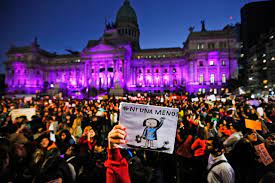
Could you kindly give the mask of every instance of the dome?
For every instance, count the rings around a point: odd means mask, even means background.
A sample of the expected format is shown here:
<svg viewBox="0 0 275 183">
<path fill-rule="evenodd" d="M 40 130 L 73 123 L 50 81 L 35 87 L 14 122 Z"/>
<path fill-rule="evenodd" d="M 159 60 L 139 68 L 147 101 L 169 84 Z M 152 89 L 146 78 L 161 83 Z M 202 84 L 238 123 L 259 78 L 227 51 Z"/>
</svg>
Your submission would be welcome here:
<svg viewBox="0 0 275 183">
<path fill-rule="evenodd" d="M 131 6 L 129 0 L 125 0 L 123 4 L 120 8 L 117 14 L 116 19 L 116 23 L 117 25 L 121 23 L 132 23 L 136 25 L 137 25 L 137 18 L 136 14 L 134 10 Z"/>
</svg>

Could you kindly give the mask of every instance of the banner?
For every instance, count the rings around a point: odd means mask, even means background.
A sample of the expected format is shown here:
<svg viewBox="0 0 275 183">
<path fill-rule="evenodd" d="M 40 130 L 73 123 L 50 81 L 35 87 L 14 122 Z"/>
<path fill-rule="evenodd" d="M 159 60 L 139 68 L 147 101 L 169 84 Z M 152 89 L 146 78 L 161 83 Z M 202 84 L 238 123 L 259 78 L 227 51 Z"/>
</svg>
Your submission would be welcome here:
<svg viewBox="0 0 275 183">
<path fill-rule="evenodd" d="M 254 146 L 256 151 L 258 154 L 260 158 L 260 161 L 266 166 L 272 163 L 273 161 L 273 160 L 266 148 L 264 144 L 265 143 L 260 143 L 262 144 L 256 145 Z"/>
<path fill-rule="evenodd" d="M 26 116 L 28 121 L 31 121 L 31 117 L 36 114 L 35 109 L 36 108 L 24 108 L 20 109 L 13 109 L 10 113 L 12 120 L 13 121 L 18 117 L 22 116 Z"/>
<path fill-rule="evenodd" d="M 246 128 L 257 130 L 262 130 L 262 126 L 261 122 L 248 119 L 245 119 L 245 124 Z"/>
<path fill-rule="evenodd" d="M 121 147 L 128 148 L 140 148 L 173 154 L 176 133 L 179 109 L 175 108 L 162 107 L 158 106 L 145 105 L 130 103 L 126 103 L 122 102 L 120 105 L 120 123 L 126 128 L 127 134 L 126 140 L 129 142 Z"/>
</svg>

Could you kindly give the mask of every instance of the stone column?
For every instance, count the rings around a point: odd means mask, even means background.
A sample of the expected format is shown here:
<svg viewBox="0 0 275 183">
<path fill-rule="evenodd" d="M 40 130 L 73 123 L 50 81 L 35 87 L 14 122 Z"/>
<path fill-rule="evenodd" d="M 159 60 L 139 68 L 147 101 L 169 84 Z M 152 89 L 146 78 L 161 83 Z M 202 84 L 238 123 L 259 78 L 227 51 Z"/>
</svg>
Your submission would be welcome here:
<svg viewBox="0 0 275 183">
<path fill-rule="evenodd" d="M 104 88 L 105 86 L 107 90 L 109 84 L 108 81 L 108 62 L 107 64 L 108 60 L 107 62 L 105 60 L 105 70 L 104 75 L 105 73 L 105 79 L 106 81 L 104 83 Z"/>
<path fill-rule="evenodd" d="M 143 67 L 143 85 L 147 86 L 146 79 L 146 70 L 144 65 Z"/>
<path fill-rule="evenodd" d="M 169 86 L 173 85 L 172 71 L 170 64 L 169 66 L 169 71 L 168 69 L 169 75 Z"/>
<path fill-rule="evenodd" d="M 164 85 L 163 80 L 163 66 L 161 64 L 160 69 L 160 86 L 163 86 Z"/>
<path fill-rule="evenodd" d="M 155 87 L 156 83 L 155 85 L 154 71 L 154 66 L 152 66 L 151 71 L 152 79 L 152 83 Z"/>
</svg>

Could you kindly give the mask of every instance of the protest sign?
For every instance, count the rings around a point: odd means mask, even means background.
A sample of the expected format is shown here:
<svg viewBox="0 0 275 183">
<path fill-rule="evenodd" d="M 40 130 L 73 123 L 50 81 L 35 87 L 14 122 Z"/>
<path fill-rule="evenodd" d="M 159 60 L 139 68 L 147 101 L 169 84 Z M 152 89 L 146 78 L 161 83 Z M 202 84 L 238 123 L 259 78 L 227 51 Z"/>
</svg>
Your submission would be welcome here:
<svg viewBox="0 0 275 183">
<path fill-rule="evenodd" d="M 262 130 L 262 127 L 261 122 L 248 119 L 245 119 L 245 124 L 246 128 L 257 130 Z"/>
<path fill-rule="evenodd" d="M 10 113 L 12 120 L 13 121 L 18 117 L 22 116 L 26 116 L 29 122 L 30 120 L 31 122 L 31 117 L 36 114 L 35 109 L 36 108 L 23 108 L 21 109 L 13 109 Z"/>
<path fill-rule="evenodd" d="M 126 140 L 128 141 L 126 145 L 123 145 L 123 147 L 128 148 L 142 148 L 162 152 L 173 154 L 176 132 L 177 126 L 178 114 L 179 110 L 176 108 L 172 108 L 156 106 L 136 104 L 132 103 L 121 103 L 120 108 L 120 122 L 127 130 L 127 134 Z"/>
<path fill-rule="evenodd" d="M 260 143 L 262 144 L 256 145 L 254 146 L 256 151 L 260 158 L 260 161 L 266 166 L 272 163 L 273 161 L 273 160 L 266 148 L 264 144 L 265 143 Z"/>
</svg>

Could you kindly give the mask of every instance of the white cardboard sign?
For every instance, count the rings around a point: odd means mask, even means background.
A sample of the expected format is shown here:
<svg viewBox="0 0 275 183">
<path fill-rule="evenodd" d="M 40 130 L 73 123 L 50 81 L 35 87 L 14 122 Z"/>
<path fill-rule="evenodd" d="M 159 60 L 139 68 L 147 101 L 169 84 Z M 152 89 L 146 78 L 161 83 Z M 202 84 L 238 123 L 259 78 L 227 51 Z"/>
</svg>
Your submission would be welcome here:
<svg viewBox="0 0 275 183">
<path fill-rule="evenodd" d="M 140 148 L 173 154 L 176 133 L 179 109 L 175 108 L 162 107 L 158 106 L 146 105 L 130 103 L 126 103 L 122 102 L 120 105 L 120 122 L 126 129 L 127 135 L 126 140 L 128 141 L 126 145 L 123 145 L 124 148 Z"/>
<path fill-rule="evenodd" d="M 12 121 L 13 121 L 18 117 L 22 116 L 26 116 L 28 121 L 31 121 L 31 117 L 36 114 L 35 108 L 23 108 L 21 109 L 15 109 L 10 112 L 11 118 L 12 116 Z"/>
</svg>

